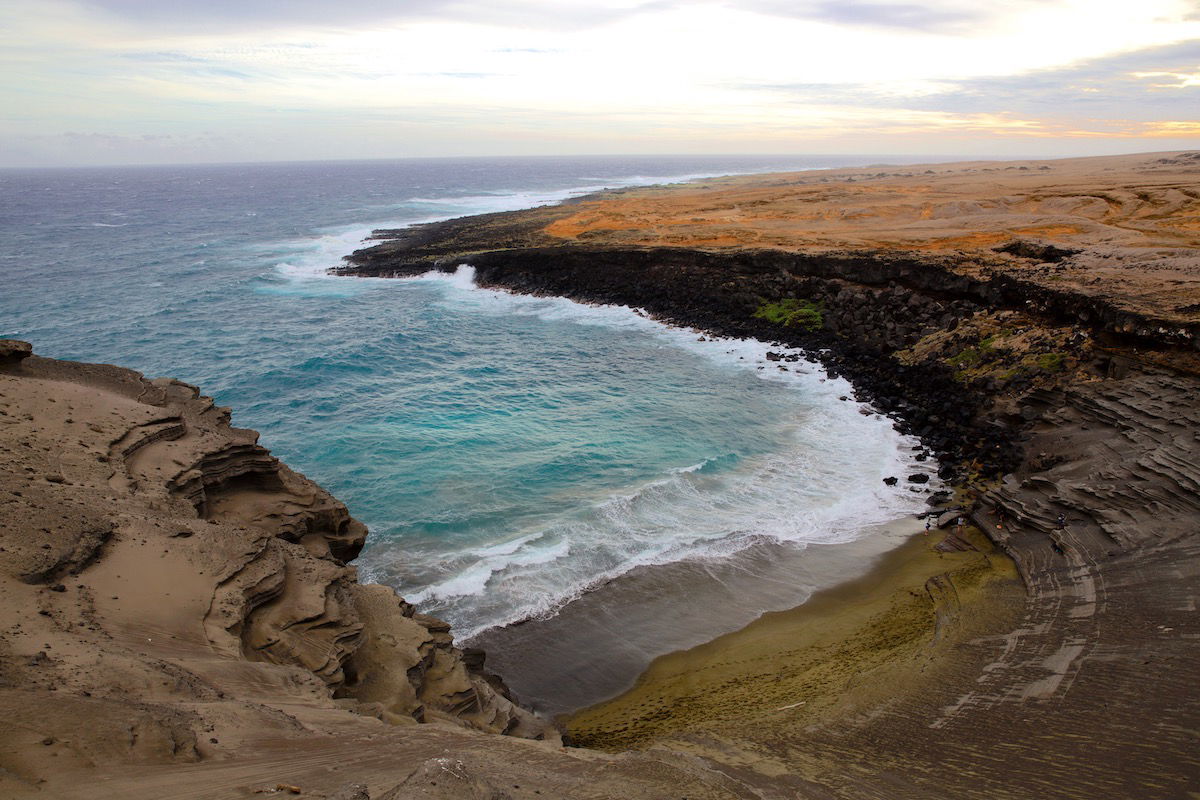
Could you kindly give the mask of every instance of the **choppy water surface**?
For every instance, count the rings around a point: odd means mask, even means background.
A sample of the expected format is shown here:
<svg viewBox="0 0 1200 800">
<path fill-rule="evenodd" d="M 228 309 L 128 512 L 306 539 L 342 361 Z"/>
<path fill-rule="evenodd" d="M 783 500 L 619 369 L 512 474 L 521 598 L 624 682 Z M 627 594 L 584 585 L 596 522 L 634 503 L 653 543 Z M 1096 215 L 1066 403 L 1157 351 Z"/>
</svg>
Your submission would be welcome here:
<svg viewBox="0 0 1200 800">
<path fill-rule="evenodd" d="M 0 172 L 0 335 L 30 339 L 41 355 L 120 364 L 193 382 L 235 409 L 234 424 L 261 430 L 265 446 L 342 498 L 373 533 L 359 566 L 366 577 L 394 585 L 424 609 L 447 617 L 464 636 L 525 617 L 551 614 L 579 593 L 639 566 L 726 557 L 763 538 L 796 543 L 850 541 L 871 524 L 915 508 L 919 498 L 880 479 L 907 469 L 908 447 L 886 422 L 838 399 L 850 390 L 801 362 L 781 371 L 761 343 L 712 340 L 650 321 L 632 310 L 479 290 L 469 271 L 404 280 L 333 279 L 322 274 L 375 227 L 551 202 L 579 191 L 672 177 L 855 163 L 854 159 L 647 158 L 513 159 Z"/>
</svg>

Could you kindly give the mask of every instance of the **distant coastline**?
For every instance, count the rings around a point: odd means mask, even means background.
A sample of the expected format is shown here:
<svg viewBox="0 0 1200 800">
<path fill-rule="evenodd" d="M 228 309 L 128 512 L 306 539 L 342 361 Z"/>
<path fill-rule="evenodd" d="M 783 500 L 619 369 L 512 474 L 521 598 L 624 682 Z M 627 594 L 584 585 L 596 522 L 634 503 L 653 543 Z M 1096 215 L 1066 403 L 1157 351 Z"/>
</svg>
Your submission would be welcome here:
<svg viewBox="0 0 1200 800">
<path fill-rule="evenodd" d="M 826 768 L 844 736 L 871 742 L 871 763 L 895 759 L 911 765 L 931 752 L 971 750 L 979 758 L 968 773 L 926 765 L 906 775 L 906 790 L 956 791 L 966 773 L 999 796 L 1052 779 L 1119 793 L 1160 784 L 1182 787 L 1198 776 L 1184 736 L 1157 737 L 1161 719 L 1190 725 L 1187 670 L 1155 671 L 1154 690 L 1128 672 L 1149 651 L 1170 660 L 1195 647 L 1175 632 L 1189 627 L 1171 600 L 1195 590 L 1194 580 L 1164 567 L 1174 559 L 1196 560 L 1200 502 L 1183 488 L 1195 480 L 1197 416 L 1189 400 L 1200 388 L 1200 279 L 1192 274 L 1200 243 L 1193 222 L 1200 214 L 1200 153 L 1169 153 L 1034 162 L 983 162 L 745 177 L 604 193 L 559 207 L 463 219 L 406 231 L 349 257 L 337 274 L 390 277 L 471 265 L 482 285 L 641 307 L 660 318 L 714 333 L 772 340 L 818 352 L 829 374 L 849 376 L 860 396 L 931 447 L 969 510 L 938 517 L 950 533 L 934 539 L 943 553 L 984 552 L 985 570 L 931 572 L 919 589 L 899 578 L 899 554 L 884 561 L 886 591 L 868 628 L 845 626 L 834 638 L 887 630 L 901 619 L 885 608 L 914 593 L 925 613 L 900 650 L 864 669 L 899 681 L 896 695 L 849 690 L 863 681 L 852 673 L 798 686 L 797 700 L 768 710 L 734 690 L 788 667 L 786 639 L 760 647 L 765 671 L 727 666 L 775 623 L 763 620 L 709 645 L 661 659 L 631 693 L 571 720 L 572 731 L 588 743 L 613 747 L 659 744 L 723 761 L 730 736 L 776 775 L 792 774 L 833 787 L 856 781 Z M 1107 708 L 1120 696 L 1122 734 L 1087 752 L 1072 746 L 1077 720 Z M 981 575 L 1005 569 L 986 552 L 994 547 L 1012 559 L 1027 594 L 1021 599 Z M 1028 748 L 1033 769 L 993 767 L 980 755 L 1002 742 L 1005 748 Z M 817 324 L 793 327 L 771 321 L 767 305 L 791 302 L 810 308 Z M 1165 749 L 1132 774 L 1112 767 L 1150 738 Z M 1129 621 L 1143 615 L 1170 620 L 1166 639 Z M 778 761 L 782 741 L 787 752 L 827 753 L 827 761 Z M 932 668 L 943 677 L 933 687 L 903 676 Z M 852 716 L 881 701 L 901 716 Z M 918 537 L 905 551 L 910 559 L 933 543 Z M 1100 668 L 1087 654 L 1104 652 L 1109 666 Z M 819 620 L 801 606 L 798 619 Z M 790 732 L 805 724 L 803 743 Z"/>
<path fill-rule="evenodd" d="M 524 707 L 480 650 L 457 645 L 447 622 L 425 615 L 386 587 L 361 584 L 352 564 L 366 531 L 332 495 L 282 463 L 196 386 L 111 366 L 40 358 L 27 341 L 0 341 L 0 593 L 4 597 L 0 644 L 0 793 L 17 798 L 302 796 L 328 800 L 580 797 L 716 800 L 774 797 L 1179 797 L 1199 787 L 1196 597 L 1200 596 L 1200 299 L 1200 152 L 1036 162 L 992 162 L 752 176 L 605 193 L 564 205 L 454 220 L 406 230 L 352 256 L 339 274 L 390 277 L 472 266 L 482 286 L 636 306 L 668 322 L 804 348 L 932 453 L 922 475 L 883 476 L 918 487 L 934 466 L 955 492 L 935 498 L 928 531 L 896 530 L 888 553 L 847 552 L 846 580 L 724 636 L 656 660 L 627 693 L 570 717 L 566 736 Z M 363 298 L 299 295 L 310 309 L 351 308 Z M 794 564 L 768 563 L 745 580 L 788 580 Z M 184 351 L 210 331 L 177 330 Z M 345 392 L 347 371 L 315 384 Z"/>
</svg>

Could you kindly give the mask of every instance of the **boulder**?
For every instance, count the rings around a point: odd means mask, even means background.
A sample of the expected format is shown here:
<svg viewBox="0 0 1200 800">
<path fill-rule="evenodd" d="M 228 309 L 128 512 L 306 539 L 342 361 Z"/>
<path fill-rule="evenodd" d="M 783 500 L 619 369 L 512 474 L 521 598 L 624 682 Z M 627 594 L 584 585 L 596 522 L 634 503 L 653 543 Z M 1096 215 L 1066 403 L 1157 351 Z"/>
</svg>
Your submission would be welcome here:
<svg viewBox="0 0 1200 800">
<path fill-rule="evenodd" d="M 32 354 L 32 347 L 30 343 L 25 341 L 14 339 L 0 339 L 0 366 L 8 366 L 17 364 Z"/>
</svg>

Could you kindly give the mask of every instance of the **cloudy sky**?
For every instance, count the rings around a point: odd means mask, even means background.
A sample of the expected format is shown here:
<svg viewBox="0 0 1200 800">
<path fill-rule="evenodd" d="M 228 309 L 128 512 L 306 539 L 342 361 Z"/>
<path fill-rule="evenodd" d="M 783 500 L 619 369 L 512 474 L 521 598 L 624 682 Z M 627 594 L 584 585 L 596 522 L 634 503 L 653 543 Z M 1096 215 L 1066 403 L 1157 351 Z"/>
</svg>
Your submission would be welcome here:
<svg viewBox="0 0 1200 800">
<path fill-rule="evenodd" d="M 0 166 L 30 165 L 594 153 L 843 153 L 981 155 L 1081 155 L 1200 147 L 1200 0 L 587 0 L 0 0 Z"/>
</svg>

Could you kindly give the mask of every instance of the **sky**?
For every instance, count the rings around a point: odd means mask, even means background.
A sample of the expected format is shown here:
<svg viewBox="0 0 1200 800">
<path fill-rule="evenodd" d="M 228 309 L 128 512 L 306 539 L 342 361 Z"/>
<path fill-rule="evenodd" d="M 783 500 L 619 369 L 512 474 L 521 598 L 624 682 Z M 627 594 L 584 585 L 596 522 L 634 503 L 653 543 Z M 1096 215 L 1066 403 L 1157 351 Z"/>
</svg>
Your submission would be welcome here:
<svg viewBox="0 0 1200 800">
<path fill-rule="evenodd" d="M 505 155 L 771 153 L 1062 156 L 1200 148 L 1200 0 L 588 0 L 0 0 L 0 166 L 28 166 Z"/>
</svg>

